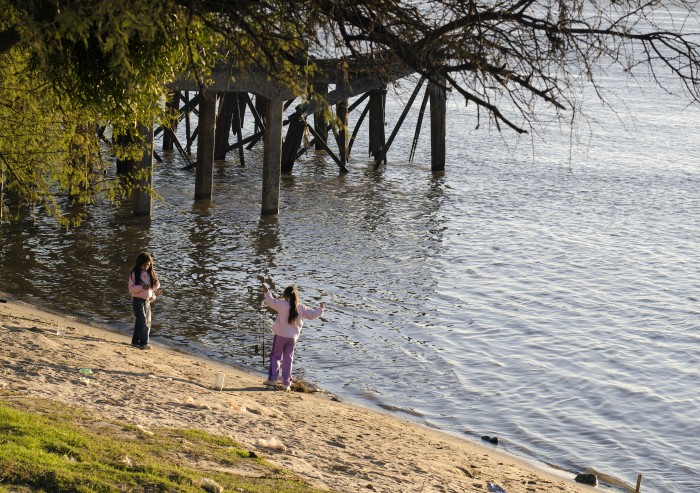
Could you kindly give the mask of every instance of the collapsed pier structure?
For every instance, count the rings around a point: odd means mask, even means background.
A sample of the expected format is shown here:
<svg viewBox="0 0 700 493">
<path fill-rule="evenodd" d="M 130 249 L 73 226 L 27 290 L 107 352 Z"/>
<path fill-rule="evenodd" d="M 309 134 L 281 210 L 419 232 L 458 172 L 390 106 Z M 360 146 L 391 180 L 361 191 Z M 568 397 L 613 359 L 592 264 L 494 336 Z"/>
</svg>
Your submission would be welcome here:
<svg viewBox="0 0 700 493">
<path fill-rule="evenodd" d="M 369 154 L 374 160 L 375 169 L 386 163 L 393 142 L 415 100 L 425 86 L 412 144 L 410 160 L 414 155 L 426 109 L 430 109 L 431 170 L 443 171 L 445 167 L 446 84 L 444 80 L 428 81 L 421 77 L 391 132 L 387 137 L 385 107 L 387 87 L 410 75 L 411 71 L 402 67 L 389 69 L 377 67 L 369 59 L 339 59 L 314 61 L 317 69 L 311 79 L 307 81 L 311 96 L 296 94 L 285 85 L 262 73 L 237 71 L 228 66 L 216 67 L 204 88 L 195 80 L 176 80 L 167 86 L 171 92 L 167 104 L 178 115 L 168 127 L 151 128 L 140 126 L 139 131 L 147 145 L 142 160 L 128 164 L 129 169 L 140 171 L 141 180 L 133 196 L 134 216 L 150 216 L 153 160 L 160 158 L 153 147 L 154 137 L 162 133 L 163 150 L 178 150 L 190 169 L 195 168 L 194 200 L 210 200 L 212 196 L 214 161 L 226 158 L 228 152 L 238 152 L 240 163 L 244 163 L 244 147 L 250 149 L 262 142 L 263 148 L 263 165 L 261 209 L 262 216 L 279 214 L 281 173 L 292 172 L 295 161 L 306 151 L 302 144 L 306 132 L 312 137 L 310 146 L 327 153 L 342 173 L 348 172 L 347 163 L 354 142 L 365 121 L 369 139 Z M 252 135 L 243 135 L 243 121 L 248 115 L 255 121 Z M 353 129 L 348 127 L 348 114 L 358 108 L 361 112 Z M 185 142 L 180 142 L 175 131 L 182 122 L 185 126 Z M 285 120 L 284 113 L 300 96 L 303 100 Z M 190 159 L 191 146 L 196 142 L 196 161 Z M 197 114 L 197 127 L 190 124 L 191 113 Z M 228 143 L 232 133 L 236 142 Z M 333 116 L 334 122 L 329 121 L 329 115 Z M 357 99 L 349 105 L 350 98 Z"/>
</svg>

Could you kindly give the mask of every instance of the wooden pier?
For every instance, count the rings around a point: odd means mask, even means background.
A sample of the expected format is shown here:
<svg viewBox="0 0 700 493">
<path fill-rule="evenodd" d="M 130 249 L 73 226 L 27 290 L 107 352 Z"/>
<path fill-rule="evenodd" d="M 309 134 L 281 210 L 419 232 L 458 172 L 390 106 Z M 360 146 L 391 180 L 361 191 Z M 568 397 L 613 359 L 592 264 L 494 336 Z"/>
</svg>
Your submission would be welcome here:
<svg viewBox="0 0 700 493">
<path fill-rule="evenodd" d="M 163 133 L 162 146 L 164 150 L 176 149 L 183 156 L 188 168 L 195 168 L 195 201 L 212 199 L 214 160 L 226 159 L 227 153 L 237 151 L 240 162 L 244 165 L 244 147 L 249 149 L 263 141 L 263 165 L 261 215 L 279 214 L 281 173 L 291 172 L 296 161 L 306 150 L 302 146 L 305 133 L 311 134 L 311 147 L 326 152 L 342 173 L 348 172 L 348 160 L 356 137 L 366 119 L 369 142 L 368 154 L 374 161 L 375 169 L 387 163 L 387 155 L 411 107 L 425 84 L 425 91 L 415 130 L 409 161 L 413 159 L 426 107 L 430 106 L 431 171 L 445 171 L 446 93 L 445 79 L 437 78 L 427 83 L 424 77 L 420 79 L 388 138 L 385 133 L 386 123 L 385 108 L 387 87 L 410 75 L 410 71 L 401 67 L 382 70 L 381 75 L 371 69 L 372 59 L 352 61 L 344 60 L 324 60 L 316 62 L 320 69 L 307 86 L 313 89 L 312 97 L 296 94 L 283 84 L 271 80 L 263 73 L 242 73 L 225 66 L 216 67 L 205 88 L 193 80 L 177 80 L 168 85 L 171 92 L 166 104 L 178 115 L 168 127 L 150 128 L 140 126 L 139 130 L 145 142 L 150 143 L 151 152 L 145 152 L 140 162 L 128 164 L 132 170 L 140 170 L 141 181 L 133 194 L 134 215 L 147 216 L 151 213 L 150 189 L 152 176 L 153 159 L 158 157 L 152 147 L 154 136 Z M 348 125 L 348 114 L 365 103 L 352 132 Z M 243 135 L 244 118 L 254 119 L 254 133 L 247 136 Z M 297 105 L 285 120 L 283 112 L 299 98 L 309 101 Z M 175 131 L 184 120 L 186 142 L 180 142 Z M 190 160 L 191 148 L 196 138 L 196 162 Z M 194 112 L 198 117 L 197 128 L 192 128 L 190 116 Z M 336 124 L 332 125 L 327 117 L 334 113 Z M 350 98 L 358 98 L 350 105 Z M 232 134 L 234 142 L 228 143 Z"/>
</svg>

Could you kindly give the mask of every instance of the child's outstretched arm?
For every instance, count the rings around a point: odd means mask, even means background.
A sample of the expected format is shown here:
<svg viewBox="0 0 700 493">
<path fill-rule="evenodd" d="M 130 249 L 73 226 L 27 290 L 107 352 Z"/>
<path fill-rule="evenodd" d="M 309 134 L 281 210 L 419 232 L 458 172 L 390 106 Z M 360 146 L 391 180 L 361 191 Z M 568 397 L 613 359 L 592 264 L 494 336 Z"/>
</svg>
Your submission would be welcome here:
<svg viewBox="0 0 700 493">
<path fill-rule="evenodd" d="M 300 312 L 302 318 L 309 320 L 313 320 L 321 317 L 325 309 L 325 304 L 321 302 L 316 309 L 310 309 L 305 306 L 302 306 Z"/>
</svg>

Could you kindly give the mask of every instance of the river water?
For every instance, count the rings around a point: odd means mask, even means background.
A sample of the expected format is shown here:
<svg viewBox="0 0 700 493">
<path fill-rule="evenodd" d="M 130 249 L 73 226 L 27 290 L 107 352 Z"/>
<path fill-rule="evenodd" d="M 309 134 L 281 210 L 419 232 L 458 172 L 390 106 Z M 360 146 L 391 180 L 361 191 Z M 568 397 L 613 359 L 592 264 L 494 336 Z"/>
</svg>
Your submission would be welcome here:
<svg viewBox="0 0 700 493">
<path fill-rule="evenodd" d="M 498 448 L 575 473 L 589 467 L 633 484 L 642 472 L 644 492 L 700 492 L 700 402 L 696 384 L 700 359 L 698 255 L 700 239 L 699 111 L 648 86 L 642 91 L 627 89 L 623 73 L 606 81 L 620 103 L 618 116 L 591 98 L 588 119 L 573 133 L 551 125 L 525 138 L 476 124 L 474 111 L 452 97 L 448 106 L 447 172 L 431 174 L 427 125 L 414 164 L 407 162 L 417 111 L 414 107 L 390 153 L 388 165 L 376 172 L 366 156 L 366 138 L 359 135 L 346 176 L 322 153 L 309 152 L 282 181 L 280 216 L 260 218 L 262 148 L 246 151 L 246 167 L 240 167 L 236 152 L 215 166 L 214 198 L 210 204 L 193 202 L 194 177 L 177 154 L 165 153 L 155 172 L 155 187 L 164 199 L 154 204 L 152 220 L 132 217 L 128 208 L 96 207 L 83 226 L 66 231 L 43 219 L 2 226 L 0 288 L 24 300 L 130 333 L 133 318 L 125 280 L 138 251 L 151 251 L 166 293 L 154 307 L 154 340 L 194 351 L 264 374 L 261 343 L 269 347 L 271 314 L 261 307 L 260 273 L 279 291 L 295 282 L 305 304 L 327 303 L 324 318 L 306 323 L 296 354 L 294 374 L 354 403 L 380 409 L 478 442 L 483 434 L 500 437 Z M 390 93 L 387 108 L 390 133 L 410 86 L 398 95 Z"/>
</svg>

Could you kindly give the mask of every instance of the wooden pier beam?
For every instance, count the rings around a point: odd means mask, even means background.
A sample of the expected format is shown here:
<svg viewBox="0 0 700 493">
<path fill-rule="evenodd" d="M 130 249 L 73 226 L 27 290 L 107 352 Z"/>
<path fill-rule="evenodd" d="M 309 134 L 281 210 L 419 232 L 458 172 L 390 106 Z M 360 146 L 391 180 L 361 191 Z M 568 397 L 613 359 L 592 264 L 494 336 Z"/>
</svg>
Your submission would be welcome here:
<svg viewBox="0 0 700 493">
<path fill-rule="evenodd" d="M 385 133 L 385 115 L 386 87 L 381 89 L 370 91 L 369 102 L 369 154 L 376 160 L 381 154 L 386 144 Z"/>
<path fill-rule="evenodd" d="M 172 112 L 174 116 L 167 124 L 170 130 L 174 133 L 176 133 L 178 125 L 178 116 L 180 97 L 179 91 L 171 91 L 168 94 L 166 105 L 167 109 Z M 162 141 L 162 150 L 173 150 L 174 144 L 170 134 L 164 133 Z"/>
<path fill-rule="evenodd" d="M 264 131 L 264 127 L 265 119 L 267 114 L 267 110 L 266 106 L 268 100 L 261 96 L 255 95 L 255 109 L 261 118 L 259 122 L 256 118 L 256 121 L 254 129 L 254 133 Z"/>
<path fill-rule="evenodd" d="M 210 200 L 212 197 L 214 150 L 215 146 L 216 110 L 216 93 L 207 91 L 201 91 L 200 95 L 196 170 L 195 185 L 195 200 Z"/>
<path fill-rule="evenodd" d="M 264 137 L 262 190 L 262 204 L 261 211 L 262 215 L 275 215 L 279 213 L 280 195 L 280 186 L 282 155 L 283 99 L 277 97 L 265 102 L 266 111 Z"/>
<path fill-rule="evenodd" d="M 302 142 L 306 124 L 301 113 L 298 111 L 289 116 L 289 125 L 282 149 L 282 171 L 288 173 L 292 171 L 297 154 Z M 266 130 L 267 132 L 267 123 Z"/>
<path fill-rule="evenodd" d="M 190 144 L 191 127 L 190 116 L 190 111 L 188 108 L 185 112 L 185 133 L 186 147 L 186 151 L 189 155 L 191 149 Z M 184 91 L 183 99 L 184 105 L 183 107 L 187 107 L 190 101 L 189 95 L 189 91 Z"/>
<path fill-rule="evenodd" d="M 323 144 L 328 142 L 328 122 L 324 111 L 321 110 L 314 112 L 314 130 L 318 137 L 315 142 L 315 150 L 321 150 L 325 148 Z M 315 97 L 326 99 L 328 92 L 328 84 L 324 83 L 314 84 Z"/>
<path fill-rule="evenodd" d="M 143 152 L 141 160 L 136 162 L 134 167 L 134 171 L 136 179 L 134 183 L 136 189 L 132 192 L 133 216 L 150 216 L 152 203 L 151 197 L 153 170 L 153 129 L 152 125 L 148 127 L 138 123 L 138 131 L 143 141 Z"/>
<path fill-rule="evenodd" d="M 133 171 L 134 164 L 132 160 L 117 159 L 116 164 L 116 173 L 119 175 L 127 175 Z M 123 134 L 119 134 L 113 136 L 114 145 L 121 147 L 125 147 L 128 145 L 133 143 L 133 139 L 127 135 Z"/>
<path fill-rule="evenodd" d="M 237 139 L 237 143 L 241 143 L 243 139 L 242 134 L 246 104 L 247 93 L 235 93 L 235 103 L 233 106 L 233 113 L 232 117 L 231 128 Z M 244 148 L 242 144 L 238 146 L 240 166 L 245 166 Z"/>
<path fill-rule="evenodd" d="M 431 82 L 429 85 L 430 101 L 431 139 L 431 171 L 445 171 L 446 149 L 445 141 L 446 137 L 446 78 L 440 77 L 435 83 Z"/>
<path fill-rule="evenodd" d="M 409 162 L 413 162 L 417 148 L 422 124 L 426 107 L 429 100 L 430 94 L 430 90 L 429 88 L 425 91 L 423 100 L 421 104 L 417 120 L 416 127 L 412 144 L 411 149 L 409 155 Z"/>
<path fill-rule="evenodd" d="M 218 104 L 218 112 L 216 118 L 215 143 L 214 158 L 217 160 L 222 160 L 226 158 L 227 150 L 229 146 L 229 136 L 231 128 L 231 124 L 234 112 L 234 106 L 237 105 L 237 93 L 228 92 L 218 93 L 219 106 Z"/>
<path fill-rule="evenodd" d="M 386 163 L 386 157 L 389 150 L 415 99 L 417 95 L 424 83 L 425 77 L 421 76 L 417 84 L 396 124 L 384 148 L 379 155 L 379 156 L 375 158 L 375 162 L 374 169 L 377 170 L 382 163 Z"/>
<path fill-rule="evenodd" d="M 341 99 L 336 105 L 336 115 L 339 127 L 336 136 L 337 143 L 339 150 L 339 157 L 344 169 L 347 163 L 349 138 L 348 131 L 348 99 Z M 336 90 L 343 90 L 348 84 L 348 74 L 346 66 L 342 66 L 338 70 L 336 77 Z"/>
</svg>

